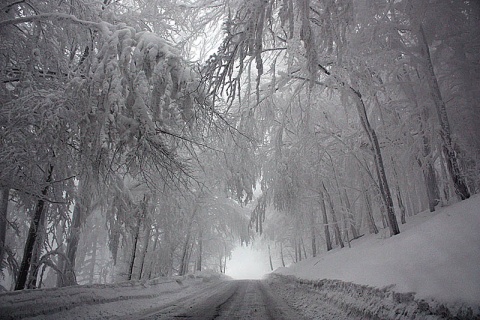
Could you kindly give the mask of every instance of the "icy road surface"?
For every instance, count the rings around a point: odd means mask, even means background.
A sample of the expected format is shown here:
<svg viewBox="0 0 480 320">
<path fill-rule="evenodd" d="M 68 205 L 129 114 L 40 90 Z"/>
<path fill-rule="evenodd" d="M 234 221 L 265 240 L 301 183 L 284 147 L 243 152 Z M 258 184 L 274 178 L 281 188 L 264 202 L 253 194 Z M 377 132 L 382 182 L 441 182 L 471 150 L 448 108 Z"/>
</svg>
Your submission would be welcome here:
<svg viewBox="0 0 480 320">
<path fill-rule="evenodd" d="M 282 298 L 276 296 L 264 282 L 259 280 L 234 280 L 230 281 L 223 281 L 203 292 L 182 298 L 167 306 L 160 307 L 156 310 L 152 310 L 147 314 L 139 314 L 135 319 L 146 319 L 150 320 L 159 319 L 268 319 L 302 319 L 298 312 L 289 307 Z M 130 314 L 129 319 L 133 319 Z"/>
</svg>

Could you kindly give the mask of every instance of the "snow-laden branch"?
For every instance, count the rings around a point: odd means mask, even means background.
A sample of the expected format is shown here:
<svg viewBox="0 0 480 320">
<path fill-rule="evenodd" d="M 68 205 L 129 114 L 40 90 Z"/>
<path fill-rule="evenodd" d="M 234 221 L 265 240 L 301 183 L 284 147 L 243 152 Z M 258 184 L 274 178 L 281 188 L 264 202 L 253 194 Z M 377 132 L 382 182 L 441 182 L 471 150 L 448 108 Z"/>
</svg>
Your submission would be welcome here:
<svg viewBox="0 0 480 320">
<path fill-rule="evenodd" d="M 81 25 L 86 27 L 95 29 L 104 33 L 108 33 L 109 28 L 114 28 L 114 26 L 104 21 L 100 22 L 96 22 L 84 20 L 79 19 L 73 15 L 66 14 L 62 13 L 45 13 L 41 14 L 28 16 L 2 21 L 0 21 L 0 29 L 8 25 L 14 25 L 36 21 L 49 20 L 57 20 L 59 21 L 64 20 L 73 23 Z"/>
</svg>

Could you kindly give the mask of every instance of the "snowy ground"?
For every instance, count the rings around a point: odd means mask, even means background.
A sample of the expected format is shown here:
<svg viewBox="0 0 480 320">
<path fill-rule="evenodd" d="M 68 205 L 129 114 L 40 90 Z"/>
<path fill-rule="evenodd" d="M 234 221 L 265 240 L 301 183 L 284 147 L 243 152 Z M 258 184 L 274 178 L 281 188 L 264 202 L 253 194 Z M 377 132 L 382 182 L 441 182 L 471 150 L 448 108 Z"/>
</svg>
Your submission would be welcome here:
<svg viewBox="0 0 480 320">
<path fill-rule="evenodd" d="M 203 273 L 193 277 L 170 279 L 155 279 L 145 283 L 135 282 L 127 282 L 118 284 L 106 285 L 75 286 L 71 287 L 30 290 L 25 290 L 0 294 L 0 319 L 124 319 L 131 319 L 130 315 L 142 313 L 148 314 L 149 311 L 163 305 L 167 305 L 182 298 L 197 295 L 216 286 L 221 276 L 209 273 Z"/>
<path fill-rule="evenodd" d="M 366 285 L 377 288 L 387 287 L 392 291 L 406 293 L 413 291 L 415 299 L 434 300 L 452 306 L 469 306 L 478 313 L 480 305 L 480 195 L 445 208 L 440 208 L 434 213 L 422 213 L 410 219 L 406 225 L 401 226 L 402 234 L 389 238 L 382 234 L 365 236 L 352 242 L 352 248 L 337 249 L 315 258 L 305 260 L 289 267 L 277 269 L 275 273 L 281 275 L 288 275 L 307 280 L 335 279 L 360 285 Z"/>
</svg>

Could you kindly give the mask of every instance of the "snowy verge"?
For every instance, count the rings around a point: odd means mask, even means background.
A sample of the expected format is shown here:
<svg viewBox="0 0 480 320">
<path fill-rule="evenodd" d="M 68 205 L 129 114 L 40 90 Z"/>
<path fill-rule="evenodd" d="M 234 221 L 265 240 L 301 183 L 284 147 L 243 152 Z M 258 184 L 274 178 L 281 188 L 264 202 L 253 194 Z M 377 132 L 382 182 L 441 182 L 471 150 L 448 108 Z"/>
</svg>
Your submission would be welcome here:
<svg viewBox="0 0 480 320">
<path fill-rule="evenodd" d="M 448 305 L 431 300 L 415 299 L 414 293 L 399 293 L 391 290 L 391 286 L 380 289 L 338 280 L 304 280 L 291 276 L 271 274 L 266 280 L 271 288 L 285 299 L 291 306 L 310 318 L 315 319 L 325 313 L 328 308 L 336 308 L 346 313 L 349 319 L 450 319 L 463 320 L 480 319 L 480 310 L 473 311 L 470 306 Z M 325 303 L 331 305 L 326 308 Z"/>
<path fill-rule="evenodd" d="M 0 294 L 0 319 L 19 319 L 37 317 L 44 319 L 49 318 L 55 319 L 64 318 L 94 319 L 115 317 L 129 313 L 139 312 L 149 307 L 168 302 L 191 291 L 195 291 L 208 284 L 222 279 L 221 276 L 209 273 L 190 275 L 185 277 L 163 278 L 158 278 L 147 281 L 131 281 L 115 284 L 78 285 L 69 287 L 14 291 Z"/>
<path fill-rule="evenodd" d="M 275 273 L 294 276 L 307 280 L 333 279 L 378 288 L 390 286 L 393 291 L 405 293 L 414 292 L 415 299 L 434 300 L 446 305 L 466 305 L 477 311 L 480 307 L 480 227 L 480 194 L 447 207 L 439 208 L 435 213 L 423 212 L 409 218 L 406 225 L 401 225 L 401 233 L 392 237 L 385 234 L 366 235 L 350 243 L 352 248 L 335 249 L 316 257 L 305 260 L 286 268 L 278 268 Z"/>
</svg>

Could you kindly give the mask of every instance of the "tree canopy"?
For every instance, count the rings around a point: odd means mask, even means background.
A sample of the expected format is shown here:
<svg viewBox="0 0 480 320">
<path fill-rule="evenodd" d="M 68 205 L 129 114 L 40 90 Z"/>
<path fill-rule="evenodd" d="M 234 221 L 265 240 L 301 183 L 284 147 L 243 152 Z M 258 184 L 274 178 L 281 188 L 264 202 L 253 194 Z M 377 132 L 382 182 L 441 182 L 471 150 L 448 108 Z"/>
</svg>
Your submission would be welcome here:
<svg viewBox="0 0 480 320">
<path fill-rule="evenodd" d="M 392 236 L 400 232 L 399 225 L 418 212 L 468 198 L 479 191 L 479 97 L 480 7 L 475 1 L 352 0 L 143 1 L 8 1 L 0 6 L 0 102 L 0 268 L 9 286 L 17 289 L 148 278 L 181 274 L 208 267 L 224 273 L 231 250 L 238 244 L 248 244 L 256 237 L 266 241 L 282 264 L 345 245 L 366 232 L 376 233 L 383 228 Z"/>
</svg>

